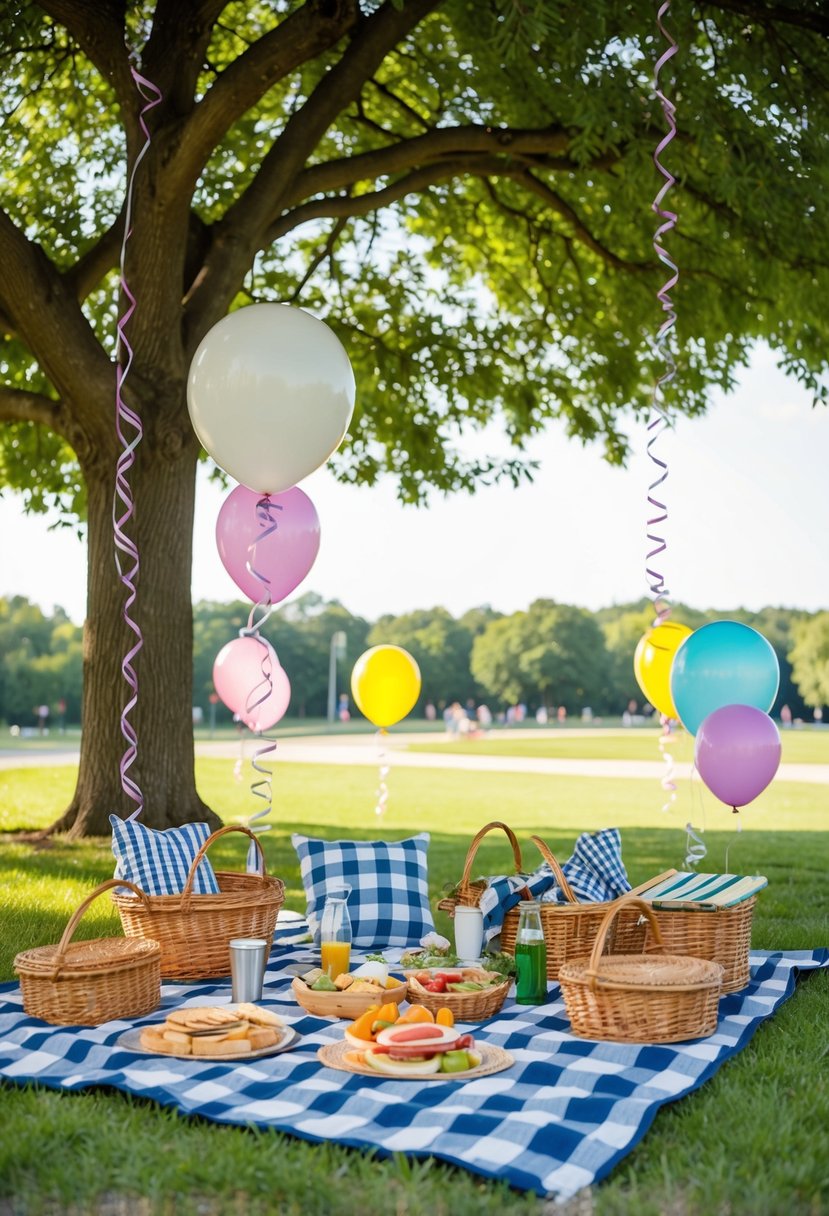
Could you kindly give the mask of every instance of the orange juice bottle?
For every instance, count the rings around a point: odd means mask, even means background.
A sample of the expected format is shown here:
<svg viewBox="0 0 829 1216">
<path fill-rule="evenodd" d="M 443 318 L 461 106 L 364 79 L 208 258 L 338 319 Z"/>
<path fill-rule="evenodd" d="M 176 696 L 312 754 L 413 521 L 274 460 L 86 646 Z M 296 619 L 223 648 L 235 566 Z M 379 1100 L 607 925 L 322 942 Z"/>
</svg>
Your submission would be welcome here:
<svg viewBox="0 0 829 1216">
<path fill-rule="evenodd" d="M 352 933 L 347 901 L 351 889 L 346 883 L 328 892 L 322 917 L 320 931 L 321 955 L 321 968 L 333 981 L 340 975 L 348 972 L 350 957 Z"/>
</svg>

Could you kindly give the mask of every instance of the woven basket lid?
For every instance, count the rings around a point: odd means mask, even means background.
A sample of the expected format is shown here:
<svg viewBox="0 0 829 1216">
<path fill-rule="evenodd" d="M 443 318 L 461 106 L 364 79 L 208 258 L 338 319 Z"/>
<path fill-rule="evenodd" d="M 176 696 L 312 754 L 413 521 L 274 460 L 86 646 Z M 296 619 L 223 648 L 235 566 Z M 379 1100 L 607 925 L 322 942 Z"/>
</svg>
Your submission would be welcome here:
<svg viewBox="0 0 829 1216">
<path fill-rule="evenodd" d="M 160 946 L 156 941 L 148 939 L 114 937 L 71 942 L 65 950 L 59 974 L 63 979 L 77 978 L 98 973 L 108 974 L 132 968 L 160 956 Z M 32 976 L 50 976 L 54 974 L 59 945 L 47 945 L 22 952 L 15 957 L 14 964 L 16 972 Z"/>
<path fill-rule="evenodd" d="M 720 983 L 724 968 L 718 963 L 687 956 L 664 954 L 602 955 L 597 970 L 597 983 L 600 987 L 603 982 L 630 987 L 669 989 L 698 985 L 702 987 Z M 573 959 L 563 964 L 559 973 L 559 980 L 581 983 L 590 983 L 591 976 L 589 970 L 590 958 Z"/>
</svg>

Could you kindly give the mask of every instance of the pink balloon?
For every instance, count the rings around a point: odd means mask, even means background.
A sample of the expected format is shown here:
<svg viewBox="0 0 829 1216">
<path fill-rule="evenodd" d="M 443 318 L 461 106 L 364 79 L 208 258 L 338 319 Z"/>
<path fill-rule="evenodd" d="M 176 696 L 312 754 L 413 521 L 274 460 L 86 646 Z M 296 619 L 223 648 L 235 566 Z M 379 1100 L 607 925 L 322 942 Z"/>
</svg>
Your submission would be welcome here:
<svg viewBox="0 0 829 1216">
<path fill-rule="evenodd" d="M 255 603 L 269 599 L 273 604 L 281 601 L 299 585 L 313 566 L 320 545 L 320 522 L 315 508 L 309 497 L 298 486 L 268 497 L 240 485 L 230 493 L 220 509 L 216 527 L 216 537 L 219 555 L 227 572 L 243 593 Z"/>
<path fill-rule="evenodd" d="M 697 731 L 695 745 L 695 764 L 706 786 L 724 803 L 735 808 L 748 804 L 767 787 L 777 772 L 781 756 L 781 741 L 777 727 L 768 714 L 752 706 L 736 704 L 719 708 L 704 718 Z"/>
<path fill-rule="evenodd" d="M 269 729 L 283 717 L 290 701 L 291 689 L 287 675 L 281 667 L 272 646 L 263 639 L 259 640 L 253 637 L 240 637 L 226 644 L 219 653 L 214 663 L 213 680 L 216 691 L 225 705 L 236 714 L 252 730 L 257 732 Z"/>
</svg>

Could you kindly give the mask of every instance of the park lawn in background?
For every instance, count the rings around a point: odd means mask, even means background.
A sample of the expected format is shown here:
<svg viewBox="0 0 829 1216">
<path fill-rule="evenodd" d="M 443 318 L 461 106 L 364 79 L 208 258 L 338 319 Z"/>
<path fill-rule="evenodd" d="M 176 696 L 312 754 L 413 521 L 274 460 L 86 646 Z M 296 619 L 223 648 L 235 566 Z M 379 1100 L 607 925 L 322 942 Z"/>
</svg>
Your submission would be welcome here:
<svg viewBox="0 0 829 1216">
<path fill-rule="evenodd" d="M 662 732 L 656 728 L 608 729 L 590 728 L 581 733 L 567 730 L 557 731 L 539 731 L 538 735 L 511 735 L 508 729 L 472 737 L 448 740 L 445 733 L 439 738 L 406 744 L 406 751 L 425 753 L 508 756 L 535 758 L 660 761 L 659 739 Z M 829 764 L 829 728 L 804 728 L 781 731 L 782 763 L 810 763 Z M 694 739 L 680 728 L 671 735 L 668 747 L 675 762 L 693 762 Z"/>
<path fill-rule="evenodd" d="M 105 1091 L 73 1095 L 0 1087 L 0 1197 L 13 1197 L 14 1212 L 111 1210 L 113 1195 L 125 1202 L 118 1211 L 218 1214 L 275 1212 L 310 1216 L 370 1211 L 438 1216 L 542 1216 L 544 1202 L 433 1161 L 375 1159 L 359 1152 L 185 1118 L 135 1098 Z M 761 1028 L 752 1043 L 694 1095 L 662 1110 L 641 1144 L 594 1193 L 595 1216 L 681 1212 L 681 1216 L 819 1214 L 829 1202 L 829 1073 L 826 1062 L 825 1012 L 829 975 L 804 979 L 795 997 Z M 536 865 L 528 835 L 537 831 L 564 860 L 580 830 L 613 824 L 622 827 L 624 857 L 633 883 L 683 860 L 685 820 L 700 824 L 704 790 L 681 781 L 676 806 L 662 814 L 664 795 L 658 782 L 393 768 L 388 810 L 380 826 L 374 814 L 376 774 L 371 768 L 275 764 L 273 829 L 262 837 L 269 868 L 287 882 L 286 906 L 303 910 L 304 904 L 291 831 L 352 838 L 397 837 L 430 830 L 430 886 L 433 903 L 460 876 L 471 836 L 489 819 L 504 819 L 525 843 L 525 864 Z M 735 817 L 705 793 L 707 868 L 722 869 L 727 844 L 733 870 L 768 874 L 770 886 L 759 898 L 753 940 L 758 948 L 809 948 L 826 944 L 829 835 L 825 831 L 826 786 L 776 781 L 740 818 L 742 833 L 734 833 Z M 51 843 L 46 849 L 0 836 L 0 889 L 4 890 L 0 938 L 0 976 L 7 979 L 17 949 L 57 940 L 70 914 L 94 883 L 112 875 L 113 862 L 108 839 Z M 45 826 L 55 818 L 72 792 L 75 769 L 0 772 L 0 832 Z M 259 809 L 246 782 L 235 782 L 232 761 L 198 760 L 199 793 L 231 823 Z M 501 832 L 488 835 L 476 858 L 472 876 L 510 868 L 511 852 Z M 80 936 L 99 936 L 118 931 L 118 921 L 105 895 L 81 921 Z M 214 862 L 227 869 L 243 867 L 246 844 L 226 836 L 212 851 Z"/>
</svg>

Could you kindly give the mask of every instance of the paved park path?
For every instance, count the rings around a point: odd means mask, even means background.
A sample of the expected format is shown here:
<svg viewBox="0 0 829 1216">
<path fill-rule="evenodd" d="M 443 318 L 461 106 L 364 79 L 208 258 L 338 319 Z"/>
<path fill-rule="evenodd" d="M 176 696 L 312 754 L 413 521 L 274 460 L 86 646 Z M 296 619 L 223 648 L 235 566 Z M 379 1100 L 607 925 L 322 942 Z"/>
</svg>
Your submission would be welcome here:
<svg viewBox="0 0 829 1216">
<path fill-rule="evenodd" d="M 665 763 L 660 760 L 612 760 L 509 756 L 474 754 L 412 752 L 405 750 L 410 743 L 433 743 L 438 750 L 445 737 L 433 732 L 392 735 L 386 741 L 387 754 L 395 768 L 423 768 L 500 773 L 521 773 L 620 779 L 654 779 L 665 775 Z M 377 766 L 380 754 L 375 739 L 368 735 L 317 736 L 279 738 L 276 753 L 264 759 L 287 763 Z M 62 747 L 57 740 L 54 748 L 0 750 L 0 769 L 78 763 L 77 748 Z M 779 780 L 829 785 L 829 764 L 783 763 L 777 774 Z M 240 743 L 230 740 L 197 741 L 196 754 L 202 757 L 236 759 L 240 754 Z M 598 729 L 565 731 L 557 729 L 554 737 L 582 735 L 599 738 L 602 732 Z M 543 738 L 542 731 L 513 731 L 498 738 Z M 674 771 L 678 779 L 690 776 L 691 764 L 676 763 Z M 245 741 L 245 758 L 250 759 L 255 749 L 251 738 Z"/>
</svg>

